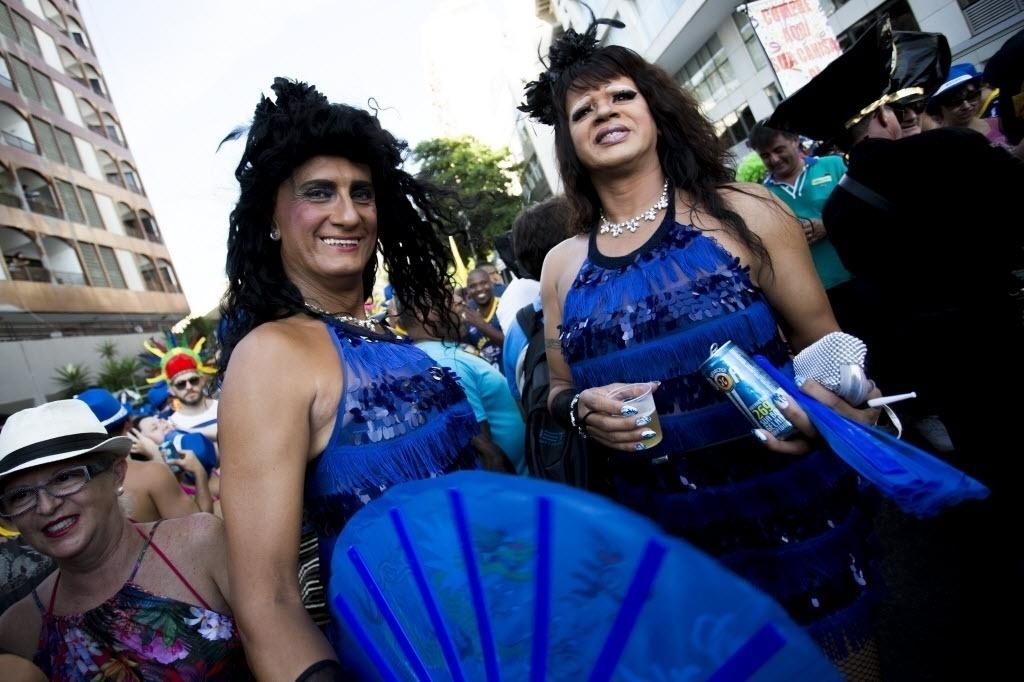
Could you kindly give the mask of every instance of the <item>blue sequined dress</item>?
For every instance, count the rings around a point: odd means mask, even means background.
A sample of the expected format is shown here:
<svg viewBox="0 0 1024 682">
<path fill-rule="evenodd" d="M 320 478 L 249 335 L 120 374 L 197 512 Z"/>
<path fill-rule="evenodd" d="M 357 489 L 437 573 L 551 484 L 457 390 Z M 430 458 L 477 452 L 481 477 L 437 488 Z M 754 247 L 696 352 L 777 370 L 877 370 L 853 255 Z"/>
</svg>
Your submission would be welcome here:
<svg viewBox="0 0 1024 682">
<path fill-rule="evenodd" d="M 338 536 L 350 517 L 393 485 L 412 480 L 429 478 L 477 466 L 476 454 L 469 441 L 478 433 L 478 423 L 454 372 L 438 365 L 406 338 L 371 333 L 364 329 L 328 319 L 328 331 L 337 349 L 344 373 L 344 392 L 340 400 L 335 425 L 326 449 L 307 466 L 304 496 L 306 521 L 317 531 L 322 583 L 326 587 L 330 582 L 331 559 Z"/>
<path fill-rule="evenodd" d="M 694 543 L 772 596 L 806 627 L 834 661 L 846 658 L 871 642 L 871 609 L 876 581 L 868 568 L 870 553 L 865 539 L 871 531 L 859 478 L 830 451 L 822 449 L 801 457 L 772 453 L 754 440 L 748 420 L 703 378 L 697 368 L 708 357 L 711 345 L 731 340 L 752 355 L 758 352 L 792 373 L 789 351 L 765 297 L 751 282 L 746 268 L 711 237 L 692 226 L 676 223 L 672 205 L 656 233 L 639 250 L 622 257 L 606 257 L 598 251 L 592 231 L 588 254 L 566 296 L 561 333 L 562 352 L 570 366 L 576 391 L 617 382 L 662 381 L 654 395 L 665 438 L 661 444 L 643 453 L 612 452 L 589 440 L 590 453 L 607 463 L 613 498 L 659 522 L 669 531 Z"/>
</svg>

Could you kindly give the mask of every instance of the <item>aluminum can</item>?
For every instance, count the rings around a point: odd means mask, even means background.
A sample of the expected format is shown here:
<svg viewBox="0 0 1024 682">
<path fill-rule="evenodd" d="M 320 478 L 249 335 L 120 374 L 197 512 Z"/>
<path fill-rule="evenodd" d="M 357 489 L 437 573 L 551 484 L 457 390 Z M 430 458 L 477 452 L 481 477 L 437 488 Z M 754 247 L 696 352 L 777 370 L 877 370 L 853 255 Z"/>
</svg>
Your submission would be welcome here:
<svg viewBox="0 0 1024 682">
<path fill-rule="evenodd" d="M 710 356 L 699 368 L 705 378 L 739 408 L 756 428 L 764 429 L 779 439 L 784 439 L 796 433 L 797 429 L 779 410 L 772 401 L 772 395 L 780 389 L 779 385 L 770 377 L 741 349 L 729 340 L 721 346 L 712 346 Z"/>
</svg>

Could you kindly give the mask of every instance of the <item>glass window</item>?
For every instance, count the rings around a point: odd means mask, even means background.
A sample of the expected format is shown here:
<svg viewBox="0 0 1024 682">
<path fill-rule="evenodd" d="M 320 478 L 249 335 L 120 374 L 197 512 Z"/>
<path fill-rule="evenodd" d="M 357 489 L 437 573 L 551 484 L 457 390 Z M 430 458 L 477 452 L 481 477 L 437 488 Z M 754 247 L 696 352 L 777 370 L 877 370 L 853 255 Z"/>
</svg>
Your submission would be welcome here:
<svg viewBox="0 0 1024 682">
<path fill-rule="evenodd" d="M 106 269 L 111 287 L 125 289 L 127 286 L 114 252 L 110 247 L 104 246 L 98 246 L 102 261 Z"/>
<path fill-rule="evenodd" d="M 121 166 L 125 182 L 127 188 L 137 193 L 141 194 L 143 193 L 141 185 L 136 171 L 132 165 L 126 162 L 122 162 Z"/>
<path fill-rule="evenodd" d="M 772 83 L 763 89 L 766 96 L 767 96 L 773 107 L 777 107 L 784 99 L 776 83 Z"/>
<path fill-rule="evenodd" d="M 39 70 L 33 69 L 34 79 L 42 104 L 52 111 L 63 114 L 59 101 L 51 79 Z"/>
<path fill-rule="evenodd" d="M 16 172 L 31 211 L 59 218 L 63 217 L 62 213 L 49 183 L 42 175 L 30 169 L 21 168 Z"/>
<path fill-rule="evenodd" d="M 0 164 L 0 204 L 15 208 L 22 208 L 21 200 L 18 194 L 14 176 L 6 166 Z"/>
<path fill-rule="evenodd" d="M 54 131 L 59 148 L 66 164 L 78 170 L 84 170 L 83 164 L 79 155 L 77 147 L 71 134 L 59 128 L 55 128 Z"/>
<path fill-rule="evenodd" d="M 9 58 L 13 77 L 17 90 L 23 94 L 26 98 L 38 101 L 40 100 L 40 96 L 33 81 L 30 68 L 26 63 L 13 56 Z"/>
<path fill-rule="evenodd" d="M 5 144 L 11 145 L 32 153 L 38 153 L 34 135 L 27 120 L 16 110 L 8 104 L 0 102 L 0 136 Z"/>
<path fill-rule="evenodd" d="M 91 190 L 86 189 L 79 186 L 78 190 L 85 212 L 88 224 L 94 227 L 103 228 L 105 227 L 94 196 Z"/>
<path fill-rule="evenodd" d="M 748 53 L 752 60 L 756 69 L 760 70 L 768 66 L 768 61 L 767 56 L 759 40 L 746 12 L 736 12 L 732 15 L 743 40 Z"/>
<path fill-rule="evenodd" d="M 147 291 L 163 291 L 159 276 L 152 260 L 147 256 L 140 254 L 136 254 L 137 263 Z"/>
<path fill-rule="evenodd" d="M 56 25 L 62 32 L 66 32 L 66 24 L 62 15 L 53 3 L 49 0 L 43 0 L 41 2 L 44 15 L 48 20 Z"/>
<path fill-rule="evenodd" d="M 87 50 L 91 50 L 85 31 L 77 21 L 72 17 L 68 17 L 68 24 L 71 37 L 78 45 Z"/>
<path fill-rule="evenodd" d="M 164 280 L 170 291 L 175 292 L 181 292 L 181 288 L 178 282 L 172 266 L 168 261 L 161 259 L 157 260 L 158 267 Z"/>
<path fill-rule="evenodd" d="M 142 225 L 147 238 L 152 241 L 162 243 L 162 239 L 156 222 L 154 218 L 149 212 L 144 209 L 139 209 L 139 219 Z"/>
<path fill-rule="evenodd" d="M 33 27 L 29 20 L 16 12 L 12 12 L 13 21 L 18 37 L 18 41 L 20 44 L 36 54 L 41 56 L 41 50 L 37 41 Z"/>
<path fill-rule="evenodd" d="M 86 219 L 72 184 L 58 178 L 55 182 L 68 219 L 82 224 L 86 224 Z"/>
<path fill-rule="evenodd" d="M 0 55 L 0 84 L 11 89 L 15 89 L 13 81 L 6 60 L 3 55 Z"/>
<path fill-rule="evenodd" d="M 737 87 L 738 83 L 717 34 L 713 34 L 709 39 L 684 66 L 676 76 L 678 81 L 693 92 L 700 106 L 705 112 L 711 109 L 728 94 L 729 90 Z"/>
<path fill-rule="evenodd" d="M 18 37 L 9 11 L 6 4 L 0 3 L 0 32 L 7 38 L 14 43 L 18 43 Z"/>
<path fill-rule="evenodd" d="M 39 144 L 43 156 L 58 163 L 63 163 L 59 150 L 52 126 L 46 121 L 34 116 L 32 120 L 35 131 L 35 136 Z"/>
<path fill-rule="evenodd" d="M 79 246 L 81 251 L 83 260 L 93 286 L 109 286 L 109 283 L 97 253 L 95 245 L 84 242 L 79 242 Z"/>
</svg>

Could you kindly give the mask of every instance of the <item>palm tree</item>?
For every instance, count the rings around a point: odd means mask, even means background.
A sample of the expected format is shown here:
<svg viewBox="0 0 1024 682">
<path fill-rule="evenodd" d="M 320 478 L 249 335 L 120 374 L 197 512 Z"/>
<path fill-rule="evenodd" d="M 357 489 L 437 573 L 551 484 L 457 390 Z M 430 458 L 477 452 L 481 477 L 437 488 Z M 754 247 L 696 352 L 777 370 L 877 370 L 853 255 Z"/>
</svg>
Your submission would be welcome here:
<svg viewBox="0 0 1024 682">
<path fill-rule="evenodd" d="M 61 391 L 65 398 L 70 398 L 82 392 L 92 384 L 91 372 L 88 367 L 83 364 L 69 363 L 61 367 L 58 367 L 52 380 L 61 387 Z"/>
<path fill-rule="evenodd" d="M 142 367 L 140 360 L 134 356 L 118 358 L 109 358 L 103 361 L 97 384 L 114 393 L 124 388 L 136 388 Z"/>
<path fill-rule="evenodd" d="M 108 339 L 99 343 L 96 347 L 97 352 L 105 361 L 113 360 L 117 354 L 117 346 L 113 340 Z"/>
</svg>

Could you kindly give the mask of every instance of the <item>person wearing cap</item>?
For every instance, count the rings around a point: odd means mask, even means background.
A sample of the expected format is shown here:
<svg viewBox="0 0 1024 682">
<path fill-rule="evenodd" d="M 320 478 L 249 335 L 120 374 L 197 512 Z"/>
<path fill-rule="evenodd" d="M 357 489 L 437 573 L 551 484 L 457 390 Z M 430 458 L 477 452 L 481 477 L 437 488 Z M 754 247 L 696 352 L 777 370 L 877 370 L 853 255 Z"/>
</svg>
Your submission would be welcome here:
<svg viewBox="0 0 1024 682">
<path fill-rule="evenodd" d="M 197 446 L 179 448 L 182 458 L 174 464 L 193 473 L 197 483 L 197 495 L 195 500 L 182 489 L 157 446 L 161 439 L 155 443 L 142 435 L 133 425 L 127 409 L 113 394 L 102 388 L 90 388 L 75 397 L 86 404 L 111 436 L 127 436 L 133 441 L 127 464 L 122 503 L 128 516 L 136 522 L 149 522 L 161 519 L 182 517 L 201 511 L 213 511 L 213 503 L 207 482 L 207 471 L 194 454 Z M 200 434 L 189 434 L 190 439 L 206 439 Z M 213 450 L 212 442 L 207 449 Z M 149 417 L 152 422 L 157 418 Z"/>
<path fill-rule="evenodd" d="M 1020 558 L 1014 521 L 1022 514 L 1015 500 L 1021 475 L 1020 457 L 1006 457 L 1006 444 L 1019 440 L 1014 402 L 993 399 L 998 386 L 1022 386 L 1020 310 L 1010 272 L 1020 266 L 1024 237 L 1015 218 L 1024 181 L 1024 164 L 977 132 L 967 127 L 945 127 L 904 138 L 890 105 L 908 95 L 892 75 L 899 71 L 900 53 L 887 25 L 878 24 L 804 87 L 779 105 L 769 125 L 820 138 L 840 140 L 848 152 L 848 173 L 826 203 L 822 220 L 843 262 L 860 286 L 858 325 L 849 330 L 867 342 L 869 372 L 889 393 L 916 391 L 919 397 L 901 407 L 908 436 L 991 488 L 990 499 L 948 511 L 931 524 L 891 517 L 887 529 L 894 564 L 892 595 L 898 601 L 888 631 L 904 653 L 893 661 L 914 660 L 907 674 L 946 679 L 999 678 L 1008 665 L 1015 665 L 1010 635 L 992 615 L 997 604 L 1021 604 Z M 943 40 L 934 40 L 932 80 L 944 84 L 949 45 Z M 928 93 L 927 81 L 915 95 Z"/>
<path fill-rule="evenodd" d="M 125 459 L 133 442 L 125 436 L 111 436 L 82 400 L 60 400 L 12 414 L 0 432 L 0 523 L 17 530 L 32 547 L 56 561 L 57 571 L 0 617 L 0 650 L 34 661 L 50 679 L 163 679 L 171 668 L 183 679 L 248 679 L 244 653 L 229 607 L 224 535 L 221 522 L 209 513 L 154 523 L 135 524 L 126 517 L 119 503 L 127 468 Z"/>
<path fill-rule="evenodd" d="M 967 127 L 984 135 L 994 144 L 1005 145 L 1007 141 L 1000 128 L 998 119 L 979 118 L 984 92 L 984 83 L 982 77 L 973 64 L 968 63 L 952 64 L 947 79 L 932 95 L 928 103 L 928 111 L 943 127 Z"/>
<path fill-rule="evenodd" d="M 1000 127 L 1017 158 L 1024 160 L 1024 29 L 1005 42 L 998 52 L 990 58 L 985 67 L 984 79 L 998 90 L 997 107 Z"/>
</svg>

